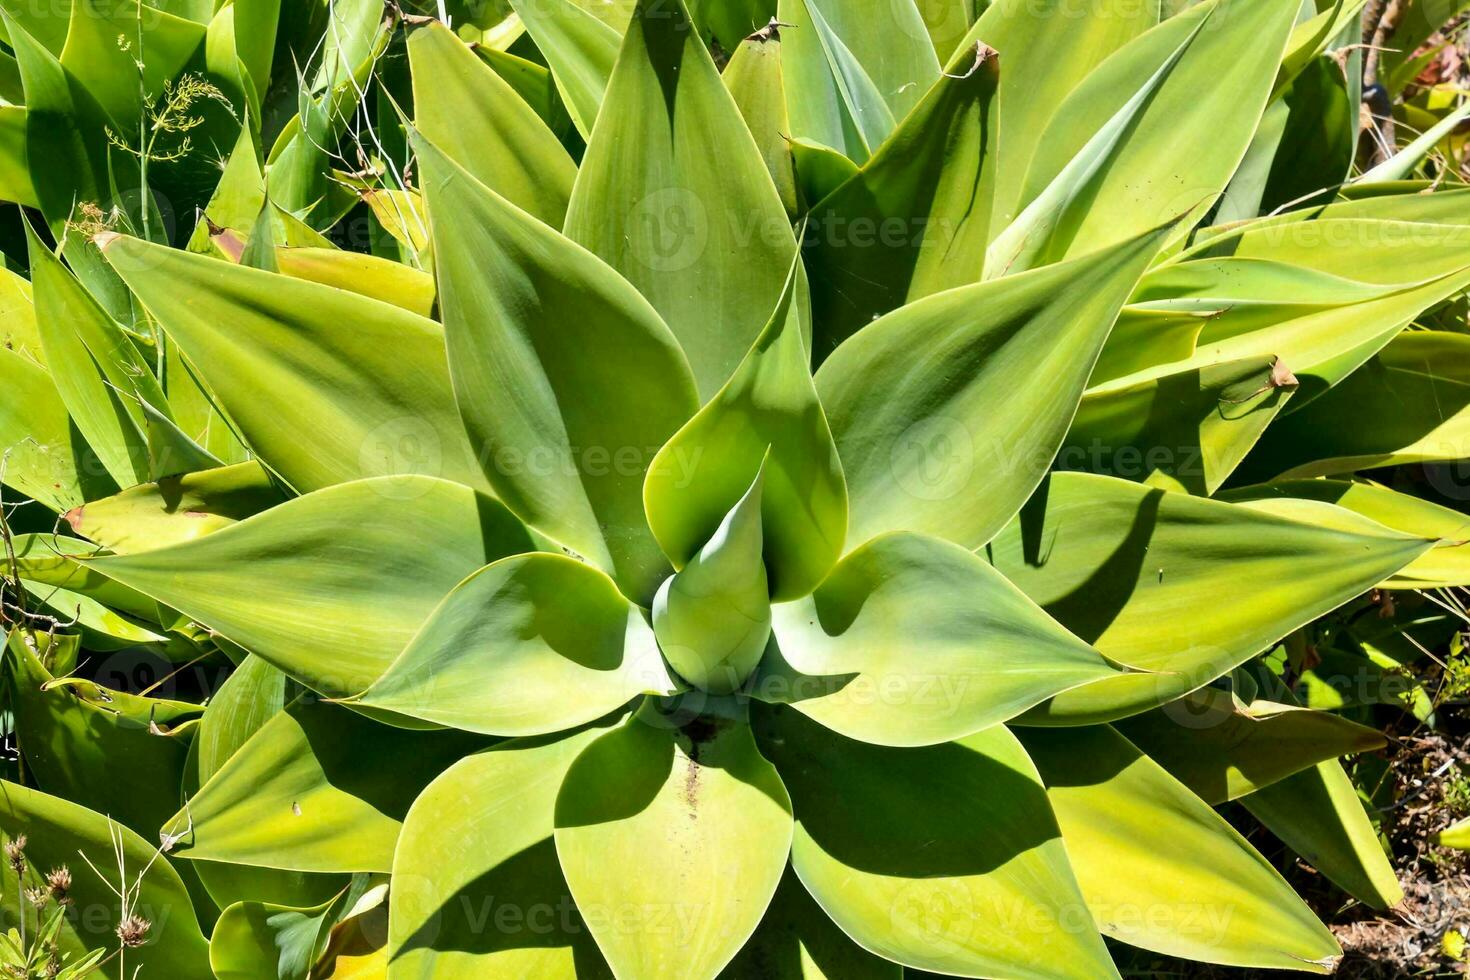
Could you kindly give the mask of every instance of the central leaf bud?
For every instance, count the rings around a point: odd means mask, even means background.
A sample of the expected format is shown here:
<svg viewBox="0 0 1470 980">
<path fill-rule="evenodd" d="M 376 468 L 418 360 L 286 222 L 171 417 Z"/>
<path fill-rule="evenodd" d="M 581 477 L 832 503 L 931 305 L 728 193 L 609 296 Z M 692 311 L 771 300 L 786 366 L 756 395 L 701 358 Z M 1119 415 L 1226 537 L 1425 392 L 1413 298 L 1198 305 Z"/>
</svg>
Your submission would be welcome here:
<svg viewBox="0 0 1470 980">
<path fill-rule="evenodd" d="M 652 608 L 654 632 L 670 666 L 691 685 L 714 694 L 728 694 L 738 689 L 757 667 L 771 633 L 771 609 L 766 568 L 764 564 L 761 507 L 762 478 L 759 474 L 750 488 L 724 518 L 713 535 L 684 568 L 663 582 L 656 594 Z"/>
</svg>

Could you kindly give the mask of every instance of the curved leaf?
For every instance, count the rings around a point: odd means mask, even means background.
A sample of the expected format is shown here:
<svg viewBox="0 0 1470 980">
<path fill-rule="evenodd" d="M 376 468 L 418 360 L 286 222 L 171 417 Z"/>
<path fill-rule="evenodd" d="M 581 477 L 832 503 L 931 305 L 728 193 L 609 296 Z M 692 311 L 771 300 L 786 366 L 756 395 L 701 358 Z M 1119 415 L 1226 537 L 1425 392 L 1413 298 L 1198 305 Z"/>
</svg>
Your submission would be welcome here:
<svg viewBox="0 0 1470 980">
<path fill-rule="evenodd" d="M 49 373 L 39 363 L 13 350 L 0 348 L 0 381 L 8 395 L 0 401 L 0 453 L 6 458 L 0 480 L 54 511 L 65 512 L 89 498 L 101 497 L 116 491 L 117 486 L 98 457 L 77 430 Z"/>
<path fill-rule="evenodd" d="M 487 487 L 451 399 L 440 326 L 396 307 L 336 289 L 117 236 L 102 244 L 109 262 L 184 351 L 262 460 L 300 493 L 364 477 L 410 472 L 443 477 L 474 487 Z"/>
<path fill-rule="evenodd" d="M 71 509 L 63 516 L 76 532 L 120 554 L 144 551 L 192 540 L 228 526 L 278 504 L 286 499 L 258 463 L 251 462 L 159 479 Z"/>
<path fill-rule="evenodd" d="M 381 478 L 345 484 L 298 498 L 205 537 L 149 552 L 91 560 L 103 573 L 203 623 L 322 694 L 342 697 L 360 692 L 388 667 L 447 593 L 467 575 L 493 560 L 533 549 L 524 529 L 498 503 L 465 487 L 430 477 Z"/>
<path fill-rule="evenodd" d="M 199 716 L 197 705 L 140 696 L 87 684 L 72 686 L 58 684 L 22 634 L 15 633 L 7 646 L 15 722 L 27 767 L 41 789 L 106 815 L 142 835 L 152 836 L 177 807 L 188 745 L 187 735 L 170 735 L 172 730 Z M 121 771 L 129 774 L 125 780 L 116 778 Z"/>
<path fill-rule="evenodd" d="M 726 969 L 719 976 L 724 980 L 902 980 L 903 968 L 865 950 L 850 939 L 832 922 L 788 866 L 760 926 Z"/>
<path fill-rule="evenodd" d="M 1344 532 L 1265 515 L 1240 506 L 1146 487 L 1104 476 L 1058 472 L 1042 486 L 1026 509 L 987 547 L 985 553 L 995 567 L 1061 623 L 1114 661 L 1159 673 L 1120 675 L 1065 693 L 1025 716 L 1026 723 L 1087 724 L 1124 717 L 1174 700 L 1230 670 L 1286 634 L 1372 587 L 1427 550 L 1433 542 L 1386 531 L 1373 535 Z M 1188 617 L 1187 643 L 1181 643 L 1178 617 Z"/>
<path fill-rule="evenodd" d="M 1232 693 L 1215 688 L 1202 688 L 1167 706 L 1118 722 L 1120 732 L 1204 800 L 1212 805 L 1232 800 L 1315 765 L 1345 755 L 1377 749 L 1386 744 L 1378 732 L 1334 714 L 1263 700 L 1239 704 Z"/>
<path fill-rule="evenodd" d="M 763 472 L 761 519 L 771 598 L 781 601 L 810 593 L 840 556 L 846 532 L 846 488 L 835 444 L 808 368 L 808 358 L 798 330 L 789 313 L 798 275 L 793 265 L 780 300 L 753 348 L 725 386 L 659 450 L 650 466 L 642 494 L 652 532 L 677 569 L 681 568 L 697 554 L 750 486 L 756 472 Z"/>
<path fill-rule="evenodd" d="M 1346 509 L 1392 529 L 1420 537 L 1440 539 L 1439 544 L 1382 584 L 1386 587 L 1425 588 L 1470 584 L 1470 550 L 1463 546 L 1470 537 L 1470 516 L 1440 505 L 1363 480 L 1299 479 L 1241 488 L 1222 494 L 1222 499 L 1257 506 L 1327 503 Z M 1279 513 L 1311 523 L 1315 512 L 1294 507 Z"/>
<path fill-rule="evenodd" d="M 516 92 L 443 24 L 435 22 L 412 34 L 408 47 L 415 97 L 415 124 L 426 137 L 475 178 L 513 204 L 550 225 L 560 229 L 578 169 L 554 134 Z"/>
<path fill-rule="evenodd" d="M 816 356 L 818 360 L 868 322 L 909 302 L 947 288 L 979 282 L 984 268 L 996 176 L 998 85 L 1003 74 L 995 50 L 984 46 L 962 49 L 927 94 L 856 173 L 811 208 L 803 238 L 803 256 L 811 281 Z"/>
<path fill-rule="evenodd" d="M 1065 630 L 981 559 L 954 544 L 913 534 L 899 533 L 877 537 L 847 556 L 809 599 L 774 606 L 774 632 L 781 662 L 765 662 L 754 692 L 767 701 L 786 702 L 824 726 L 852 738 L 889 746 L 920 746 L 952 741 L 1006 720 L 1058 693 L 1119 672 L 1091 648 Z"/>
<path fill-rule="evenodd" d="M 1331 390 L 1271 428 L 1243 467 L 1242 477 L 1289 479 L 1347 473 L 1356 470 L 1402 463 L 1463 459 L 1470 455 L 1470 337 L 1443 331 L 1410 331 L 1393 339 L 1380 353 Z"/>
<path fill-rule="evenodd" d="M 208 975 L 207 948 L 186 888 L 167 858 L 158 857 L 157 848 L 134 832 L 72 802 L 6 781 L 0 781 L 0 833 L 10 840 L 26 835 L 26 859 L 42 873 L 63 865 L 72 868 L 71 895 L 75 906 L 85 913 L 63 928 L 83 949 L 117 949 L 116 932 L 122 910 L 115 889 L 136 884 L 135 910 L 152 923 L 148 943 L 127 951 L 124 961 L 129 973 L 136 968 L 140 976 L 199 977 Z M 19 892 L 12 872 L 7 867 L 3 873 L 3 889 L 9 904 Z"/>
<path fill-rule="evenodd" d="M 600 257 L 637 288 L 659 313 L 685 351 L 702 401 L 720 390 L 759 335 L 780 295 L 796 248 L 789 221 L 759 151 L 680 1 L 644 0 L 630 24 L 606 94 L 606 106 L 588 142 L 566 217 L 565 235 Z"/>
<path fill-rule="evenodd" d="M 585 139 L 592 132 L 603 96 L 618 56 L 621 34 L 576 3 L 565 0 L 509 0 L 550 67 L 555 84 L 578 130 Z"/>
<path fill-rule="evenodd" d="M 615 974 L 640 977 L 680 976 L 695 980 L 713 979 L 754 932 L 780 881 L 792 837 L 791 803 L 774 768 L 760 754 L 747 724 L 724 718 L 704 718 L 699 729 L 674 729 L 669 720 L 645 708 L 623 725 L 590 744 L 572 764 L 556 800 L 554 836 L 558 858 L 580 912 Z"/>
<path fill-rule="evenodd" d="M 580 753 L 608 729 L 595 726 L 558 738 L 512 740 L 461 760 L 435 778 L 409 809 L 395 854 L 390 899 L 388 980 L 476 980 L 497 975 L 565 980 L 601 980 L 611 976 L 568 891 L 553 841 L 555 803 L 567 770 Z"/>
<path fill-rule="evenodd" d="M 1405 898 L 1394 871 L 1353 783 L 1338 761 L 1327 761 L 1242 797 L 1240 802 L 1271 831 L 1314 868 L 1353 897 L 1376 909 L 1390 909 Z"/>
<path fill-rule="evenodd" d="M 1023 732 L 1022 741 L 1040 771 L 1086 901 L 1106 935 L 1143 948 L 1187 959 L 1235 966 L 1329 972 L 1341 950 L 1331 934 L 1268 861 L 1221 817 L 1115 732 L 1105 727 Z"/>
<path fill-rule="evenodd" d="M 300 699 L 267 721 L 213 774 L 164 827 L 180 857 L 309 872 L 389 871 L 401 823 L 416 795 L 448 765 L 484 745 L 484 739 L 456 732 L 415 732 L 382 725 L 335 705 Z"/>
<path fill-rule="evenodd" d="M 503 559 L 475 573 L 450 592 L 406 649 L 354 703 L 468 731 L 507 736 L 538 735 L 566 730 L 601 717 L 641 693 L 671 694 L 672 686 L 653 635 L 640 610 L 623 597 L 603 573 L 565 556 L 533 553 Z"/>
<path fill-rule="evenodd" d="M 791 854 L 794 871 L 829 916 L 862 947 L 905 966 L 953 975 L 1000 976 L 1044 980 L 1118 976 L 1080 894 L 1039 776 L 1016 739 L 1000 725 L 955 742 L 921 748 L 879 747 L 842 738 L 786 707 L 760 711 L 756 722 L 762 745 L 791 790 L 797 826 Z"/>
<path fill-rule="evenodd" d="M 481 448 L 486 477 L 510 509 L 529 523 L 611 573 L 629 599 L 646 603 L 668 567 L 648 529 L 642 508 L 641 479 L 654 453 L 698 407 L 693 382 L 677 342 L 651 306 L 608 265 L 502 199 L 417 136 L 414 143 L 425 170 L 437 272 L 455 394 L 472 442 Z"/>
<path fill-rule="evenodd" d="M 992 245 L 985 274 L 995 276 L 1094 251 L 1185 213 L 1201 214 L 1224 189 L 1245 153 L 1271 93 L 1296 9 L 1270 0 L 1207 0 L 1157 25 L 1119 49 L 1073 89 L 1048 122 L 1029 165 L 1021 200 L 1026 207 Z M 1197 152 L 1199 145 L 1211 146 L 1208 155 Z"/>
<path fill-rule="evenodd" d="M 899 309 L 852 336 L 819 368 L 816 385 L 841 456 L 850 494 L 849 548 L 891 529 L 909 530 L 946 538 L 973 549 L 983 544 L 1015 513 L 1046 472 L 1074 413 L 1089 372 L 1120 307 L 1159 244 L 1163 232 L 1155 231 L 1094 255 L 1026 275 L 953 289 Z"/>
</svg>

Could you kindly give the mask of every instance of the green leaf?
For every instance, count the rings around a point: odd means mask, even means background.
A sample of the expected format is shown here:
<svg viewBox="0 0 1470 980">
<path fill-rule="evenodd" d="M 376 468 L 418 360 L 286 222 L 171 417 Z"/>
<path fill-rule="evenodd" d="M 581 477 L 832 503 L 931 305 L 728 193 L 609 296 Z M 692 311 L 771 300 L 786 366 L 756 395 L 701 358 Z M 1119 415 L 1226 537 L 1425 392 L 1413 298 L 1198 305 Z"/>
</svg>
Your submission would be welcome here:
<svg viewBox="0 0 1470 980">
<path fill-rule="evenodd" d="M 94 599 L 115 612 L 149 623 L 163 622 L 158 604 L 148 597 L 116 582 L 98 571 L 85 560 L 99 552 L 97 546 L 81 540 L 52 533 L 12 535 L 10 557 L 14 557 L 13 573 L 28 582 L 60 587 L 64 590 Z"/>
<path fill-rule="evenodd" d="M 261 727 L 294 700 L 299 689 L 283 673 L 255 655 L 247 655 L 211 696 L 196 731 L 193 744 L 195 773 L 185 781 L 186 795 L 197 793 L 200 784 L 213 776 Z M 315 874 L 248 865 L 195 860 L 189 865 L 219 908 L 226 909 L 239 902 L 267 903 L 308 908 L 328 900 L 348 884 L 348 877 L 338 874 Z"/>
<path fill-rule="evenodd" d="M 1117 977 L 1103 942 L 1083 910 L 1085 906 L 1038 774 L 1015 738 L 1001 725 L 951 743 L 920 748 L 881 747 L 842 738 L 787 708 L 760 710 L 756 722 L 762 745 L 790 789 L 797 823 L 791 861 L 797 875 L 829 916 L 859 945 L 903 966 L 954 975 L 1044 978 Z"/>
<path fill-rule="evenodd" d="M 998 0 L 983 9 L 965 41 L 981 40 L 1000 52 L 1003 66 L 1000 76 L 1000 137 L 995 143 L 995 232 L 1011 222 L 1022 205 L 1023 180 L 1047 125 L 1069 93 L 1113 53 L 1158 23 L 1159 11 L 1156 5 L 1134 3 L 1129 0 L 1100 0 L 1090 7 L 1091 16 L 1077 17 L 1064 0 Z"/>
<path fill-rule="evenodd" d="M 266 721 L 201 787 L 164 827 L 180 857 L 312 872 L 389 872 L 401 823 L 415 797 L 442 769 L 485 744 L 483 738 L 455 732 L 417 732 L 381 725 L 344 708 L 303 698 Z"/>
<path fill-rule="evenodd" d="M 335 249 L 277 246 L 274 250 L 276 263 L 280 272 L 288 276 L 344 290 L 402 308 L 421 317 L 429 317 L 433 311 L 436 293 L 433 279 L 430 274 L 395 261 L 377 256 Z"/>
<path fill-rule="evenodd" d="M 305 980 L 324 951 L 333 925 L 346 897 L 347 892 L 315 907 L 297 908 L 262 902 L 239 902 L 225 909 L 216 924 L 209 945 L 210 965 L 216 980 Z"/>
<path fill-rule="evenodd" d="M 249 462 L 156 480 L 68 510 L 64 516 L 74 531 L 121 555 L 151 550 L 200 538 L 283 502 L 285 497 L 258 463 Z"/>
<path fill-rule="evenodd" d="M 847 540 L 851 548 L 884 531 L 900 529 L 930 534 L 973 548 L 983 545 L 1015 513 L 1046 472 L 1071 420 L 1089 372 L 1121 305 L 1160 242 L 1160 230 L 1088 257 L 1021 276 L 949 290 L 901 308 L 854 335 L 822 365 L 815 380 L 844 465 L 851 503 Z"/>
<path fill-rule="evenodd" d="M 1338 761 L 1327 761 L 1241 798 L 1241 802 L 1256 818 L 1306 862 L 1353 897 L 1376 909 L 1389 909 L 1400 903 L 1405 896 L 1353 783 Z"/>
<path fill-rule="evenodd" d="M 250 444 L 272 470 L 300 493 L 363 477 L 423 472 L 483 489 L 486 485 L 451 398 L 442 331 L 438 324 L 395 307 L 340 290 L 117 236 L 103 244 L 108 260 L 188 356 Z"/>
<path fill-rule="evenodd" d="M 486 477 L 510 509 L 531 525 L 610 573 L 628 598 L 645 603 L 668 568 L 642 514 L 641 480 L 654 453 L 697 408 L 697 397 L 685 358 L 659 315 L 630 285 L 596 257 L 497 196 L 422 139 L 415 139 L 432 214 L 435 260 L 455 394 L 472 442 L 481 447 Z"/>
<path fill-rule="evenodd" d="M 901 980 L 903 968 L 863 949 L 837 928 L 788 866 L 760 925 L 750 939 L 720 976 L 721 980 L 870 980 Z"/>
<path fill-rule="evenodd" d="M 1244 704 L 1230 692 L 1215 688 L 1203 688 L 1163 707 L 1119 722 L 1120 732 L 1208 803 L 1216 804 L 1237 798 L 1325 761 L 1382 747 L 1385 739 L 1376 731 L 1337 715 L 1259 699 Z"/>
<path fill-rule="evenodd" d="M 446 594 L 470 573 L 496 559 L 533 549 L 524 529 L 495 501 L 448 481 L 413 476 L 359 481 L 306 495 L 196 540 L 138 554 L 92 559 L 103 573 L 205 624 L 323 695 L 344 696 L 361 692 L 391 664 Z"/>
<path fill-rule="evenodd" d="M 556 801 L 554 834 L 558 858 L 578 907 L 614 972 L 622 976 L 713 979 L 754 932 L 776 889 L 786 863 L 792 832 L 791 802 L 775 769 L 760 755 L 748 725 L 730 718 L 706 717 L 687 729 L 674 729 L 672 719 L 648 707 L 584 749 L 568 771 Z"/>
<path fill-rule="evenodd" d="M 1293 410 L 1358 367 L 1422 311 L 1470 285 L 1470 240 L 1463 229 L 1435 224 L 1358 218 L 1328 218 L 1296 223 L 1250 222 L 1243 234 L 1216 239 L 1206 254 L 1191 254 L 1183 260 L 1159 266 L 1144 277 L 1091 379 L 1093 392 L 1111 391 L 1144 381 L 1239 360 L 1280 358 L 1308 389 Z M 1175 317 L 1183 329 L 1178 339 L 1157 348 L 1149 318 Z"/>
<path fill-rule="evenodd" d="M 127 951 L 125 964 L 141 976 L 198 977 L 208 976 L 207 947 L 185 886 L 167 858 L 159 857 L 157 848 L 139 835 L 101 815 L 69 801 L 6 781 L 0 781 L 0 830 L 10 841 L 23 834 L 27 837 L 26 856 L 32 867 L 43 872 L 65 865 L 73 869 L 71 895 L 76 908 L 91 912 L 68 921 L 64 929 L 82 949 L 117 949 L 116 928 L 122 916 L 116 892 L 125 885 L 135 888 L 133 908 L 145 911 L 152 924 L 147 944 Z M 15 901 L 19 891 L 12 872 L 6 868 L 2 885 L 8 903 Z"/>
<path fill-rule="evenodd" d="M 780 0 L 776 18 L 788 27 L 782 50 L 782 66 L 787 85 L 787 103 L 793 134 L 840 150 L 859 164 L 887 137 L 897 119 L 904 118 L 939 77 L 939 63 L 918 10 L 910 3 L 854 5 L 822 0 Z"/>
<path fill-rule="evenodd" d="M 197 705 L 135 695 L 90 684 L 60 685 L 28 644 L 25 633 L 14 633 L 6 649 L 16 723 L 27 767 L 41 789 L 110 816 L 132 830 L 151 837 L 176 808 L 188 745 L 187 737 L 168 734 L 199 715 Z M 118 772 L 128 772 L 127 779 L 117 779 Z"/>
<path fill-rule="evenodd" d="M 741 41 L 721 74 L 721 80 L 731 95 L 758 149 L 788 214 L 795 215 L 799 208 L 792 152 L 788 139 L 790 127 L 786 106 L 780 51 L 781 47 L 779 28 L 767 26 Z"/>
<path fill-rule="evenodd" d="M 1445 115 L 1406 146 L 1401 147 L 1394 155 L 1358 177 L 1354 183 L 1369 184 L 1402 180 L 1412 176 L 1414 170 L 1441 142 L 1458 128 L 1470 115 L 1470 101 L 1466 101 Z"/>
<path fill-rule="evenodd" d="M 977 14 L 973 0 L 917 0 L 916 4 L 941 62 L 946 61 L 959 48 Z"/>
<path fill-rule="evenodd" d="M 840 555 L 846 532 L 847 505 L 842 466 L 810 374 L 805 347 L 790 312 L 799 269 L 793 264 L 779 302 L 755 344 L 725 386 L 660 449 L 649 468 L 643 491 L 645 511 L 655 537 L 676 568 L 683 568 L 709 540 L 765 464 L 761 506 L 765 563 L 774 600 L 805 596 L 825 576 Z"/>
<path fill-rule="evenodd" d="M 128 487 L 149 480 L 149 454 L 140 402 L 147 401 L 156 407 L 166 407 L 166 401 L 155 377 L 119 324 L 114 321 L 27 225 L 27 231 L 39 334 L 57 389 L 79 429 L 119 486 Z"/>
<path fill-rule="evenodd" d="M 14 488 L 54 511 L 66 512 L 89 498 L 104 496 L 116 491 L 116 484 L 75 426 L 48 371 L 29 357 L 10 349 L 0 349 L 0 382 L 7 394 L 0 402 L 0 453 L 5 453 L 5 464 L 0 476 L 6 486 Z"/>
<path fill-rule="evenodd" d="M 995 169 L 1000 60 L 993 49 L 980 47 L 959 51 L 935 85 L 855 174 L 811 208 L 803 241 L 804 258 L 811 281 L 816 354 L 819 360 L 844 339 L 879 316 L 926 295 L 980 281 L 988 245 Z"/>
<path fill-rule="evenodd" d="M 586 139 L 592 132 L 603 96 L 618 56 L 622 35 L 576 3 L 565 0 L 509 0 L 550 67 L 557 88 L 578 131 Z"/>
<path fill-rule="evenodd" d="M 1327 393 L 1272 426 L 1242 469 L 1242 477 L 1286 479 L 1342 474 L 1361 469 L 1405 463 L 1457 460 L 1470 456 L 1470 336 L 1440 331 L 1409 331 L 1393 339 L 1376 356 Z"/>
<path fill-rule="evenodd" d="M 1435 835 L 1435 842 L 1441 846 L 1450 847 L 1462 850 L 1470 850 L 1470 818 L 1466 818 L 1441 831 Z"/>
<path fill-rule="evenodd" d="M 875 538 L 845 557 L 809 599 L 774 606 L 774 631 L 781 661 L 764 663 L 754 693 L 768 701 L 787 702 L 819 723 L 850 738 L 889 746 L 920 746 L 952 741 L 1009 719 L 1055 694 L 1118 672 L 1106 660 L 1060 626 L 980 558 L 957 545 L 918 535 L 898 533 Z"/>
<path fill-rule="evenodd" d="M 1286 406 L 1298 383 L 1282 362 L 1259 357 L 1201 367 L 1084 395 L 1058 458 L 1059 468 L 1078 469 L 1181 488 L 1197 495 L 1210 496 L 1221 486 Z"/>
<path fill-rule="evenodd" d="M 550 734 L 593 721 L 643 693 L 672 694 L 672 685 L 642 611 L 625 599 L 609 578 L 594 568 L 561 555 L 532 554 L 507 557 L 471 575 L 451 592 L 388 670 L 352 702 L 463 730 L 506 736 Z"/>
<path fill-rule="evenodd" d="M 0 106 L 0 199 L 17 203 L 25 207 L 39 208 L 39 202 L 30 173 L 27 153 L 28 111 L 21 105 Z"/>
<path fill-rule="evenodd" d="M 731 509 L 697 554 L 681 570 L 663 582 L 652 603 L 652 621 L 661 651 L 678 674 L 699 689 L 723 696 L 739 689 L 759 663 L 771 634 L 772 614 L 767 572 L 762 557 L 763 539 L 762 502 L 765 471 L 763 466 L 746 492 Z"/>
<path fill-rule="evenodd" d="M 510 740 L 453 764 L 422 792 L 407 814 L 394 858 L 389 921 L 389 980 L 478 980 L 497 975 L 565 980 L 600 980 L 611 976 L 568 890 L 553 841 L 555 803 L 566 772 L 581 752 L 607 730 L 604 724 L 556 738 Z M 620 904 L 594 913 L 609 916 L 632 905 Z"/>
<path fill-rule="evenodd" d="M 556 228 L 561 228 L 578 168 L 549 128 L 500 76 L 441 23 L 436 22 L 412 34 L 408 47 L 415 97 L 415 125 L 430 140 L 471 175 L 511 203 Z"/>
<path fill-rule="evenodd" d="M 1344 508 L 1392 529 L 1420 537 L 1440 539 L 1439 544 L 1380 585 L 1391 588 L 1431 588 L 1470 584 L 1470 551 L 1463 546 L 1470 537 L 1470 518 L 1458 511 L 1363 480 L 1299 479 L 1241 488 L 1224 493 L 1221 498 L 1308 522 L 1326 517 L 1312 505 L 1322 503 Z"/>
<path fill-rule="evenodd" d="M 645 0 L 630 25 L 606 94 L 607 109 L 590 137 L 567 214 L 565 234 L 600 257 L 638 289 L 668 325 L 687 354 L 702 401 L 721 389 L 760 333 L 782 290 L 796 247 L 787 216 L 758 149 L 703 44 L 689 23 L 681 4 Z"/>
<path fill-rule="evenodd" d="M 1026 207 L 991 246 L 985 275 L 998 276 L 1094 251 L 1185 213 L 1202 214 L 1225 187 L 1245 153 L 1270 94 L 1296 8 L 1270 0 L 1207 0 L 1156 26 L 1125 45 L 1076 86 L 1057 109 L 1042 134 L 1029 165 L 1021 199 Z"/>
<path fill-rule="evenodd" d="M 1341 951 L 1331 934 L 1268 861 L 1219 815 L 1115 732 L 1105 727 L 1023 732 L 1022 742 L 1042 775 L 1084 897 L 1104 933 L 1123 942 L 1176 957 L 1242 967 L 1329 972 Z"/>
<path fill-rule="evenodd" d="M 43 215 L 54 229 L 72 216 L 76 202 L 99 199 L 97 174 L 104 169 L 98 164 L 106 158 L 105 146 L 101 145 L 103 113 L 57 59 L 29 32 L 42 26 L 28 17 L 23 27 L 16 14 L 25 5 L 21 0 L 9 0 L 0 7 L 0 15 L 16 58 L 23 86 L 26 106 L 26 148 L 29 173 Z M 59 29 L 64 40 L 65 25 L 57 18 L 51 20 L 47 31 Z M 60 52 L 59 41 L 54 50 Z"/>
<path fill-rule="evenodd" d="M 145 103 L 158 98 L 165 91 L 165 83 L 174 81 L 205 41 L 205 25 L 174 15 L 154 5 L 145 6 L 141 0 L 121 0 L 105 4 L 73 1 L 71 18 L 60 62 L 118 126 L 136 127 Z M 128 41 L 127 47 L 119 43 L 120 37 Z"/>
<path fill-rule="evenodd" d="M 1120 675 L 1065 693 L 1024 717 L 1029 724 L 1088 724 L 1123 717 L 1170 702 L 1232 669 L 1288 633 L 1368 589 L 1427 550 L 1433 542 L 1386 531 L 1371 535 L 1323 528 L 1258 513 L 1244 507 L 1146 487 L 1105 476 L 1057 472 L 1042 486 L 1026 509 L 984 551 L 996 568 L 1066 627 L 1116 662 L 1159 673 Z M 1178 625 L 1181 615 L 1188 618 L 1188 635 L 1182 643 Z"/>
</svg>

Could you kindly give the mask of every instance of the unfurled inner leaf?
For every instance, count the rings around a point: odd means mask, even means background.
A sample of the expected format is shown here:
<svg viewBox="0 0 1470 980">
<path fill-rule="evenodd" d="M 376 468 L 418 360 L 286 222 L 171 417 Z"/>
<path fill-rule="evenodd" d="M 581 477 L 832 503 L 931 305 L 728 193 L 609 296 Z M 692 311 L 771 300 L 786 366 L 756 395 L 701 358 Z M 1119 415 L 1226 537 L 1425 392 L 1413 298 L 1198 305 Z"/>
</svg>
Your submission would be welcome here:
<svg viewBox="0 0 1470 980">
<path fill-rule="evenodd" d="M 781 600 L 806 595 L 825 576 L 840 555 L 846 533 L 847 503 L 842 467 L 808 368 L 808 357 L 792 312 L 798 269 L 793 265 L 780 299 L 766 327 L 731 379 L 655 456 L 644 485 L 645 507 L 653 533 L 677 569 L 685 566 L 707 542 L 765 465 L 760 507 L 765 559 L 772 599 Z"/>
<path fill-rule="evenodd" d="M 680 676 L 699 689 L 715 694 L 727 694 L 739 688 L 758 665 L 771 633 L 771 604 L 767 572 L 762 558 L 763 540 L 762 501 L 765 472 L 763 467 L 740 500 L 734 505 L 699 552 L 679 571 L 662 583 L 652 605 L 654 631 L 666 659 Z"/>
</svg>

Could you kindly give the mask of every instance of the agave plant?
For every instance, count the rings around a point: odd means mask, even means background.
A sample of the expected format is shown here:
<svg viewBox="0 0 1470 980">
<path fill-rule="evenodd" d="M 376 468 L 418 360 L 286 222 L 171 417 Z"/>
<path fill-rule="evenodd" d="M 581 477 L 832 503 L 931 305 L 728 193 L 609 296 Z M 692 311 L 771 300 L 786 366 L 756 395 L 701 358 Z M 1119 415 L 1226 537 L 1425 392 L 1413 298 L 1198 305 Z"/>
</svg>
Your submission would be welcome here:
<svg viewBox="0 0 1470 980">
<path fill-rule="evenodd" d="M 1374 399 L 1412 394 L 1423 358 L 1470 367 L 1460 334 L 1405 328 L 1470 285 L 1466 192 L 1390 182 L 1334 157 L 1295 165 L 1281 127 L 1356 24 L 1356 7 L 1299 12 L 1269 0 L 1207 0 L 1174 13 L 1123 1 L 1076 18 L 1021 3 L 882 6 L 788 0 L 718 68 L 709 48 L 773 11 L 556 0 L 456 34 L 431 18 L 411 35 L 402 181 L 366 193 L 403 261 L 336 250 L 309 232 L 342 212 L 269 178 L 245 129 L 191 251 L 105 230 L 92 243 L 169 346 L 189 404 L 75 274 L 33 233 L 30 291 L 18 293 L 0 364 L 27 397 L 2 417 L 8 484 L 63 516 L 66 533 L 6 537 L 20 607 L 48 610 L 11 631 L 8 665 L 20 743 L 39 790 L 7 786 L 0 828 L 64 826 L 85 842 L 119 819 L 118 870 L 163 829 L 144 882 L 156 908 L 186 908 L 137 954 L 169 975 L 304 977 L 328 959 L 386 977 L 617 977 L 1114 976 L 1129 948 L 1236 966 L 1330 970 L 1337 943 L 1271 864 L 1212 807 L 1235 799 L 1360 901 L 1391 906 L 1398 887 L 1337 757 L 1382 744 L 1373 730 L 1299 704 L 1258 654 L 1369 589 L 1466 582 L 1459 513 L 1376 485 L 1316 479 L 1382 463 L 1470 456 L 1457 416 L 1380 425 Z M 226 664 L 229 678 L 206 705 L 109 689 L 81 676 L 80 652 L 141 645 L 175 661 Z M 387 910 L 383 937 L 355 953 L 352 938 Z M 1264 218 L 1307 180 L 1312 204 Z M 1394 165 L 1411 177 L 1429 150 L 1409 145 Z M 131 785 L 108 778 L 123 753 L 136 762 Z"/>
</svg>

